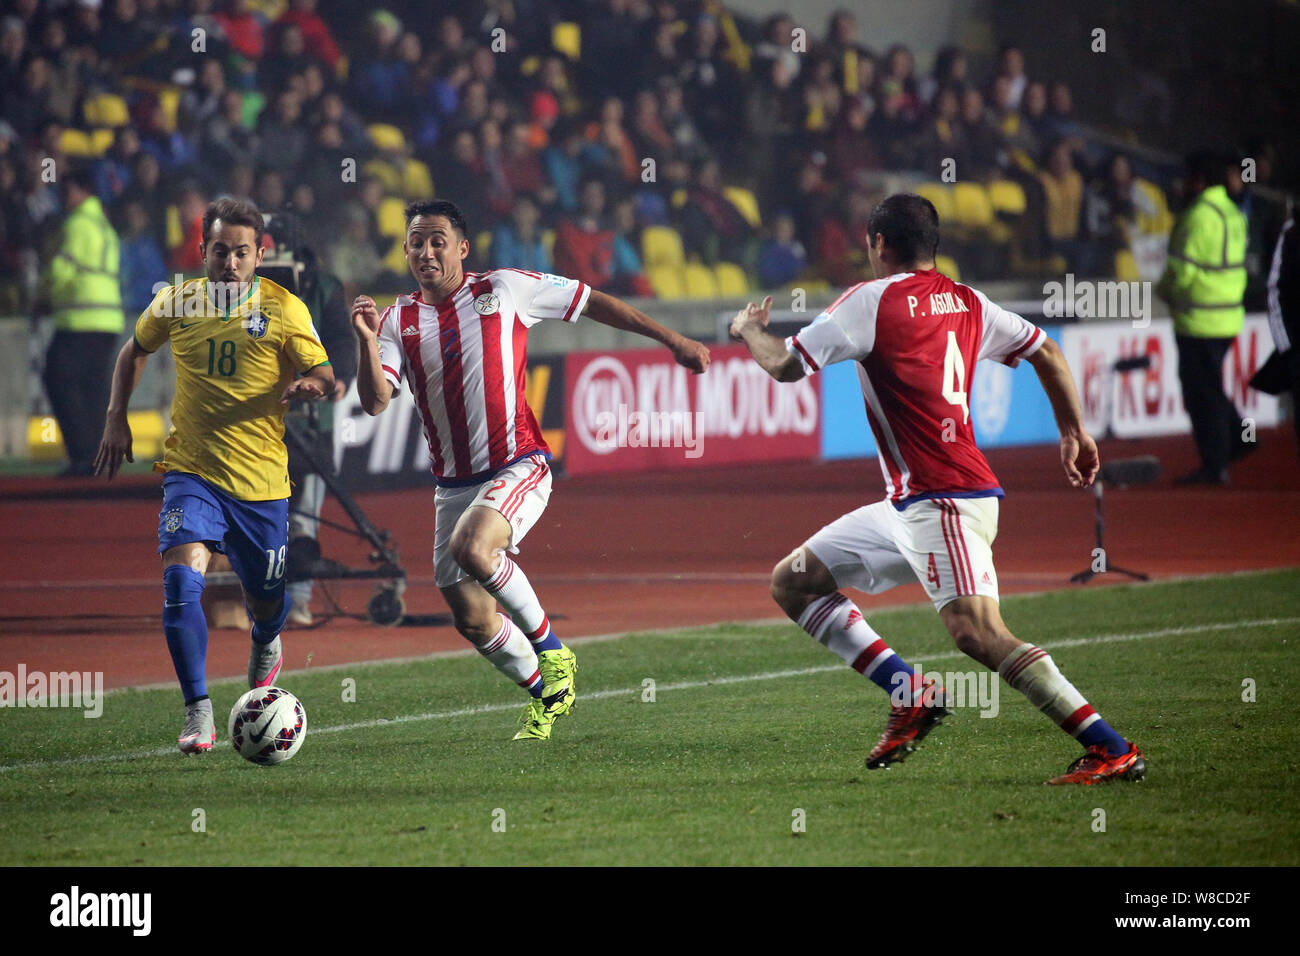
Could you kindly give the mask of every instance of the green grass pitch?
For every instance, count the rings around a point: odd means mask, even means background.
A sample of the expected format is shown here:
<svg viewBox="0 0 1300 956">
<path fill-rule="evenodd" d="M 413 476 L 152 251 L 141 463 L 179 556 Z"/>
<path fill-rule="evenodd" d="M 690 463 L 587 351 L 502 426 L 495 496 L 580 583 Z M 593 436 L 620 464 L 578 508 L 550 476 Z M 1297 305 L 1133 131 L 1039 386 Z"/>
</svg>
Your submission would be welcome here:
<svg viewBox="0 0 1300 956">
<path fill-rule="evenodd" d="M 310 729 L 299 755 L 283 766 L 262 769 L 237 758 L 225 741 L 225 715 L 242 688 L 233 681 L 213 685 L 220 743 L 210 755 L 186 758 L 173 750 L 182 715 L 176 691 L 125 691 L 108 696 L 101 719 L 61 709 L 0 710 L 0 865 L 348 864 L 1228 865 L 1300 863 L 1300 822 L 1294 704 L 1300 672 L 1300 570 L 1132 586 L 1078 589 L 1004 600 L 1004 616 L 1018 637 L 1048 646 L 1064 672 L 1119 731 L 1140 743 L 1150 760 L 1145 782 L 1084 788 L 1042 786 L 1077 754 L 1077 746 L 1007 687 L 995 719 L 960 709 L 905 764 L 867 772 L 862 759 L 884 726 L 887 698 L 789 624 L 729 625 L 579 644 L 579 704 L 548 742 L 510 740 L 522 694 L 474 655 L 288 673 L 280 681 L 306 704 Z M 931 608 L 870 611 L 867 617 L 894 647 L 929 671 L 978 669 L 956 653 Z M 355 703 L 342 700 L 347 678 L 355 681 Z M 1254 701 L 1243 700 L 1247 678 L 1254 683 Z"/>
</svg>

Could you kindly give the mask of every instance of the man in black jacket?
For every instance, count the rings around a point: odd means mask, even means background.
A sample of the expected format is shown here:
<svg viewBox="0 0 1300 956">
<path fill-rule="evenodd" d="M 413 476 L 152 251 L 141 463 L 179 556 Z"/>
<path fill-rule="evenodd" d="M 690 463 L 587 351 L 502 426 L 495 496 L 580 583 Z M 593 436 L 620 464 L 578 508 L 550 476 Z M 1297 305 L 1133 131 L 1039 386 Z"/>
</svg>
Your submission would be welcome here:
<svg viewBox="0 0 1300 956">
<path fill-rule="evenodd" d="M 345 395 L 357 372 L 356 342 L 351 329 L 351 317 L 342 293 L 342 282 L 319 263 L 313 249 L 306 243 L 302 223 L 291 214 L 273 214 L 267 224 L 279 249 L 290 253 L 289 261 L 301 264 L 296 270 L 296 293 L 307 307 L 335 374 L 335 390 L 322 405 L 293 409 L 304 413 L 285 425 L 287 429 L 302 422 L 306 427 L 298 430 L 310 440 L 314 456 L 325 464 L 333 461 L 333 404 Z M 301 537 L 316 538 L 325 492 L 324 482 L 290 445 L 289 463 L 293 492 L 290 502 L 290 540 Z M 291 602 L 288 623 L 304 626 L 312 624 L 310 608 L 312 580 L 288 582 L 286 593 Z"/>
<path fill-rule="evenodd" d="M 1300 443 L 1300 230 L 1296 225 L 1295 212 L 1294 208 L 1284 224 L 1275 246 L 1267 282 L 1267 303 L 1270 328 L 1277 352 L 1267 364 L 1280 363 L 1280 391 L 1291 391 L 1293 405 L 1293 422 Z"/>
</svg>

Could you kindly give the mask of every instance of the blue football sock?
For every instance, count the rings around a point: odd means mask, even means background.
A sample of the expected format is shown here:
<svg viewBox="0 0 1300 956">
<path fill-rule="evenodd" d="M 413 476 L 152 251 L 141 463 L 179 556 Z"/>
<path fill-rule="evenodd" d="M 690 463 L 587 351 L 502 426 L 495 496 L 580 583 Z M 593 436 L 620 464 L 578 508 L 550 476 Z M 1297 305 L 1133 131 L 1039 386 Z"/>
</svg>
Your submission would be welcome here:
<svg viewBox="0 0 1300 956">
<path fill-rule="evenodd" d="M 205 582 L 201 574 L 186 565 L 171 565 L 164 570 L 164 596 L 163 623 L 167 644 L 186 703 L 207 696 L 205 671 L 208 630 L 206 618 L 200 603 Z"/>
<path fill-rule="evenodd" d="M 1114 731 L 1107 722 L 1100 717 L 1075 738 L 1086 747 L 1101 745 L 1110 755 L 1119 755 L 1127 752 L 1129 748 L 1128 742 Z"/>
<path fill-rule="evenodd" d="M 268 644 L 276 638 L 281 632 L 287 619 L 290 607 L 290 603 L 282 590 L 281 597 L 281 606 L 276 616 L 264 621 L 257 620 L 249 608 L 249 618 L 253 619 L 252 636 L 253 641 L 259 644 Z"/>
<path fill-rule="evenodd" d="M 893 697 L 897 697 L 902 701 L 911 702 L 907 692 L 915 689 L 917 685 L 913 668 L 898 654 L 883 645 L 883 641 L 878 641 L 864 651 L 852 666 Z M 867 666 L 881 654 L 888 651 L 888 655 L 867 675 Z M 882 645 L 877 649 L 876 644 Z"/>
</svg>

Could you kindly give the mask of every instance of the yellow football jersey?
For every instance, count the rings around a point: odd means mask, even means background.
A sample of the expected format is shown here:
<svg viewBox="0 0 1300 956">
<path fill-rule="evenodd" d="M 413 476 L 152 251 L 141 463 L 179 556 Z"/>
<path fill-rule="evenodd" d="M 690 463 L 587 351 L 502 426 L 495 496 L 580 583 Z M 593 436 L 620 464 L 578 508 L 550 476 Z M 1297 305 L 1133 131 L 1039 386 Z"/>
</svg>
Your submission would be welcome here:
<svg viewBox="0 0 1300 956">
<path fill-rule="evenodd" d="M 176 365 L 176 387 L 163 460 L 155 464 L 155 471 L 195 473 L 242 501 L 280 500 L 290 495 L 286 448 L 283 442 L 285 405 L 279 400 L 296 374 L 329 362 L 304 303 L 286 289 L 258 276 L 239 301 L 223 302 L 224 284 L 210 286 L 206 277 L 163 289 L 136 322 L 135 338 L 140 347 L 152 353 L 169 341 Z"/>
</svg>

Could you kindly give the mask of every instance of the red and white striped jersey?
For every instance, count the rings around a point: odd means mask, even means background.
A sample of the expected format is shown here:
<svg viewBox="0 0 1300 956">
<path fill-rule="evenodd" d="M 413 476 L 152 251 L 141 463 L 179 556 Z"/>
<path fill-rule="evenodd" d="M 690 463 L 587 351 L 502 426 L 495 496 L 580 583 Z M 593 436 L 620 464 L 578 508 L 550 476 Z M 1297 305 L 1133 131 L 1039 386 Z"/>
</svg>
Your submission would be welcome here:
<svg viewBox="0 0 1300 956">
<path fill-rule="evenodd" d="M 1013 367 L 1040 348 L 1046 336 L 1037 326 L 991 302 L 983 293 L 953 281 L 934 270 L 897 274 L 851 287 L 810 324 L 786 341 L 787 349 L 798 357 L 807 375 L 835 362 L 854 360 L 889 497 L 898 509 L 921 498 L 1002 496 L 998 481 L 975 442 L 968 401 L 977 359 L 991 359 Z"/>
<path fill-rule="evenodd" d="M 526 341 L 529 328 L 546 318 L 574 322 L 585 306 L 591 288 L 579 281 L 554 275 L 499 268 L 482 274 L 466 273 L 460 286 L 445 302 L 425 303 L 420 294 L 402 295 L 383 313 L 378 337 L 380 358 L 386 377 L 397 388 L 405 376 L 417 403 L 430 451 L 432 470 L 440 485 L 465 485 L 480 482 L 502 468 L 533 453 L 551 454 L 525 398 Z"/>
</svg>

